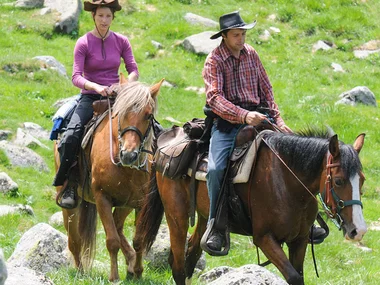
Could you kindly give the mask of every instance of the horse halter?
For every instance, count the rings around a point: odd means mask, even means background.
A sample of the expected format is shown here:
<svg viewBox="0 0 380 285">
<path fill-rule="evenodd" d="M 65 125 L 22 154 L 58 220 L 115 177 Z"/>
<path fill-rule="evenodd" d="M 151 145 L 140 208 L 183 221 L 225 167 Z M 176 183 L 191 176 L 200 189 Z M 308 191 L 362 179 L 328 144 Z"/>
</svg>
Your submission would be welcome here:
<svg viewBox="0 0 380 285">
<path fill-rule="evenodd" d="M 340 163 L 332 163 L 333 158 L 330 152 L 328 152 L 327 157 L 325 186 L 323 190 L 322 194 L 318 195 L 321 201 L 325 211 L 327 215 L 331 218 L 334 223 L 338 228 L 340 230 L 343 223 L 343 220 L 341 216 L 341 212 L 346 206 L 359 205 L 363 208 L 362 202 L 359 200 L 349 200 L 345 201 L 341 199 L 335 191 L 332 182 L 332 168 L 340 167 Z"/>
</svg>

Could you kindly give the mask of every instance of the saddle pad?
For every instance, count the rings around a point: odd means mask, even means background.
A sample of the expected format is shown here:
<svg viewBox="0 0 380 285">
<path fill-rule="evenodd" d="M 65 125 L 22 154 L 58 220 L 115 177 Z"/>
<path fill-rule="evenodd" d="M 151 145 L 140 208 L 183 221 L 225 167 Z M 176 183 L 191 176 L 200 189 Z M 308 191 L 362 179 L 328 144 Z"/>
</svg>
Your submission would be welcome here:
<svg viewBox="0 0 380 285">
<path fill-rule="evenodd" d="M 270 130 L 262 130 L 264 131 L 260 132 L 252 143 L 245 156 L 245 158 L 244 162 L 240 164 L 239 168 L 236 173 L 237 173 L 233 179 L 233 183 L 235 184 L 248 182 L 249 178 L 252 168 L 254 160 L 263 137 L 265 135 L 272 132 L 274 132 Z M 208 173 L 201 171 L 197 171 L 195 175 L 195 179 L 198 180 L 202 181 L 206 181 L 206 174 Z M 192 173 L 192 169 L 190 168 L 189 167 L 187 174 L 187 175 L 191 177 Z"/>
</svg>

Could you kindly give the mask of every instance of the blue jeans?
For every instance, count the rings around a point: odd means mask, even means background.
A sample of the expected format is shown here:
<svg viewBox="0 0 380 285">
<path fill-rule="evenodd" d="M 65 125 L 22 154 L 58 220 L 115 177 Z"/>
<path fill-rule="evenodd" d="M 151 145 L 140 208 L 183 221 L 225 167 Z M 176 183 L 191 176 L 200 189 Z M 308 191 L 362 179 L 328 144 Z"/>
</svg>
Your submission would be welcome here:
<svg viewBox="0 0 380 285">
<path fill-rule="evenodd" d="M 234 144 L 235 137 L 238 130 L 238 127 L 233 128 L 230 133 L 220 132 L 216 127 L 215 121 L 211 131 L 211 137 L 209 149 L 208 165 L 208 169 L 206 177 L 207 181 L 208 193 L 210 201 L 210 205 L 209 220 L 215 218 L 216 212 L 217 201 L 219 196 L 224 175 L 227 165 L 228 159 L 230 155 L 230 151 Z"/>
</svg>

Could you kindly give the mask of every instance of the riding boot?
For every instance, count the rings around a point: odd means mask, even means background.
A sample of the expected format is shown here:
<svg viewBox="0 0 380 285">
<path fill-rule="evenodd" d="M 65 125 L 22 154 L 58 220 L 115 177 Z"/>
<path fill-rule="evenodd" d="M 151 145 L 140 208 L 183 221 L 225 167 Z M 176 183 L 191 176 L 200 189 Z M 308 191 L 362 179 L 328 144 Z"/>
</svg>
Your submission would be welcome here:
<svg viewBox="0 0 380 285">
<path fill-rule="evenodd" d="M 79 139 L 73 136 L 71 136 L 65 139 L 65 137 L 58 148 L 58 151 L 60 155 L 60 165 L 58 169 L 53 182 L 53 186 L 62 186 L 67 179 L 68 179 L 70 170 L 77 159 L 77 150 L 78 152 Z"/>
</svg>

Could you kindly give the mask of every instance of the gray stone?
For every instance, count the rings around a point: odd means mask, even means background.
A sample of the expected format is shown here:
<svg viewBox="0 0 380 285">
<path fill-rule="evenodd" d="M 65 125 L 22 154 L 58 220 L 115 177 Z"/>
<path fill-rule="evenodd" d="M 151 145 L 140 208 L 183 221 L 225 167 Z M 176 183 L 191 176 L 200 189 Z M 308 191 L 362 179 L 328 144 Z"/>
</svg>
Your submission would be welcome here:
<svg viewBox="0 0 380 285">
<path fill-rule="evenodd" d="M 160 228 L 155 241 L 152 246 L 150 251 L 146 254 L 145 258 L 149 263 L 150 268 L 169 268 L 168 260 L 170 249 L 170 237 L 169 230 L 168 226 L 163 224 Z M 196 265 L 196 269 L 204 270 L 206 266 L 205 254 L 203 253 Z M 189 234 L 188 237 L 189 239 Z"/>
<path fill-rule="evenodd" d="M 0 249 L 0 285 L 4 285 L 6 280 L 8 276 L 7 266 L 6 265 L 3 252 L 1 248 Z"/>
<path fill-rule="evenodd" d="M 201 275 L 200 279 L 202 283 L 210 284 L 215 285 L 236 285 L 240 284 L 261 285 L 267 284 L 276 285 L 284 285 L 289 284 L 281 278 L 275 274 L 264 268 L 257 265 L 254 264 L 250 265 L 245 265 L 241 267 L 237 268 L 231 268 L 226 266 L 215 268 L 212 270 Z"/>
<path fill-rule="evenodd" d="M 6 193 L 10 191 L 14 191 L 18 189 L 18 185 L 4 172 L 0 172 L 0 193 Z"/>
<path fill-rule="evenodd" d="M 33 270 L 25 267 L 22 267 L 8 266 L 9 277 L 8 278 L 5 285 L 54 285 L 54 283 L 48 278 L 44 275 L 40 274 Z"/>
<path fill-rule="evenodd" d="M 4 150 L 8 158 L 13 166 L 26 167 L 32 167 L 41 171 L 48 172 L 49 170 L 48 166 L 44 161 L 42 157 L 30 149 L 12 144 L 7 141 L 0 141 L 0 149 Z"/>
<path fill-rule="evenodd" d="M 190 36 L 185 39 L 182 44 L 185 49 L 193 53 L 206 55 L 208 54 L 215 48 L 220 44 L 221 40 L 219 37 L 219 39 L 211 40 L 209 37 L 216 33 L 214 32 L 208 31 Z"/>
<path fill-rule="evenodd" d="M 58 16 L 55 24 L 54 29 L 58 32 L 69 34 L 78 29 L 78 23 L 82 5 L 82 0 L 68 0 L 64 1 L 58 0 L 45 0 L 44 5 L 49 8 L 58 12 Z"/>
<path fill-rule="evenodd" d="M 8 260 L 8 265 L 19 267 L 22 266 L 42 273 L 46 273 L 64 266 L 68 266 L 69 264 L 67 241 L 67 237 L 62 233 L 45 223 L 39 223 L 26 232 L 21 238 L 11 256 Z"/>
<path fill-rule="evenodd" d="M 49 69 L 55 70 L 61 75 L 67 78 L 68 78 L 65 67 L 58 61 L 52 56 L 37 56 L 32 59 L 34 59 L 40 61 L 42 65 L 41 67 L 44 69 L 50 68 Z"/>
<path fill-rule="evenodd" d="M 45 0 L 17 0 L 15 6 L 15 7 L 20 8 L 32 9 L 35 8 L 43 7 L 44 1 Z"/>
<path fill-rule="evenodd" d="M 219 26 L 218 22 L 212 20 L 192 13 L 186 13 L 186 16 L 185 14 L 184 18 L 188 23 L 195 25 L 193 24 L 197 24 L 205 26 L 205 27 L 218 28 Z"/>
<path fill-rule="evenodd" d="M 366 105 L 377 107 L 377 103 L 376 100 L 374 93 L 368 88 L 364 86 L 359 86 L 350 90 L 339 95 L 340 100 L 335 103 L 336 104 L 345 104 L 355 106 L 359 103 Z"/>
<path fill-rule="evenodd" d="M 23 214 L 27 214 L 33 216 L 34 216 L 34 212 L 32 208 L 28 205 L 16 204 L 18 205 L 0 205 L 0 216 L 4 216 L 5 215 L 18 213 Z"/>
<path fill-rule="evenodd" d="M 49 220 L 49 224 L 55 226 L 62 226 L 64 223 L 63 219 L 63 215 L 61 211 L 60 211 L 58 212 L 57 212 L 51 216 Z"/>
</svg>

